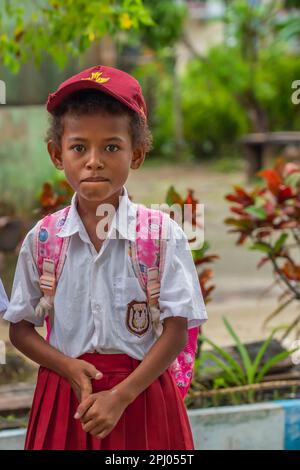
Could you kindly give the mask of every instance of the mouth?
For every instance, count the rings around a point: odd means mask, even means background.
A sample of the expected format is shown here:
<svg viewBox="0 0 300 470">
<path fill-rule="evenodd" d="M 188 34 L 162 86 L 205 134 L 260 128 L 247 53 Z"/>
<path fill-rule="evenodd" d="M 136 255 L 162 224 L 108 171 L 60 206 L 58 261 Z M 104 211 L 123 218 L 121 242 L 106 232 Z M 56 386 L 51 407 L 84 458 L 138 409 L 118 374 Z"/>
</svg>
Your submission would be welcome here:
<svg viewBox="0 0 300 470">
<path fill-rule="evenodd" d="M 81 182 L 101 182 L 110 181 L 106 178 L 102 177 L 98 176 L 99 177 L 90 177 L 82 180 Z"/>
</svg>

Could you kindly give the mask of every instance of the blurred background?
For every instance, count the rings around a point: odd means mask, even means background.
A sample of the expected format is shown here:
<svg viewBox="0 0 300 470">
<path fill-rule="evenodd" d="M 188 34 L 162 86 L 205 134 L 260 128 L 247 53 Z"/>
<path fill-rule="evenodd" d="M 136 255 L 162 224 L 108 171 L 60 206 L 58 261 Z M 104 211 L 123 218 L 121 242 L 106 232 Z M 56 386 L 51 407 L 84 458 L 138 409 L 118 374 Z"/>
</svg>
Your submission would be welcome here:
<svg viewBox="0 0 300 470">
<path fill-rule="evenodd" d="M 297 90 L 300 86 L 300 2 L 296 0 L 218 0 L 196 1 L 172 0 L 76 1 L 68 0 L 2 1 L 0 8 L 0 78 L 6 85 L 5 104 L 0 105 L 0 242 L 0 274 L 9 296 L 19 248 L 24 235 L 43 214 L 69 202 L 70 194 L 62 182 L 63 176 L 54 169 L 48 156 L 44 139 L 47 126 L 46 99 L 61 81 L 87 67 L 98 64 L 118 67 L 134 75 L 141 83 L 149 113 L 154 145 L 142 168 L 130 174 L 127 187 L 133 200 L 147 205 L 165 202 L 198 202 L 204 204 L 205 244 L 193 253 L 209 318 L 203 333 L 215 343 L 225 348 L 235 357 L 234 338 L 221 317 L 226 318 L 252 355 L 276 327 L 281 327 L 274 334 L 273 350 L 269 359 L 289 348 L 299 337 L 298 321 L 300 296 L 299 229 L 300 94 Z M 234 386 L 220 371 L 194 389 L 200 391 Z M 285 380 L 300 380 L 296 366 L 298 362 L 282 356 L 285 362 L 278 370 Z M 10 372 L 1 382 L 19 381 L 18 368 L 27 367 L 17 361 L 15 374 Z M 8 342 L 8 326 L 3 320 L 0 324 L 0 338 Z M 37 370 L 33 369 L 24 380 L 33 381 Z M 210 347 L 203 341 L 203 350 Z"/>
</svg>

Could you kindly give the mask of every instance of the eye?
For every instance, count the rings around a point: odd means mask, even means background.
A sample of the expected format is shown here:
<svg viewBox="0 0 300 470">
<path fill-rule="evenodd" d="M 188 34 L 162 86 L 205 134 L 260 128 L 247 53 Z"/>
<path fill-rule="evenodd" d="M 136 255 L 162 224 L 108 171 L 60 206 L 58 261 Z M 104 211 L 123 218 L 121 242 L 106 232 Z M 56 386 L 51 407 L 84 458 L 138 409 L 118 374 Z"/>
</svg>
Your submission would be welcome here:
<svg viewBox="0 0 300 470">
<path fill-rule="evenodd" d="M 75 151 L 77 153 L 82 153 L 85 149 L 84 145 L 80 144 L 77 144 L 71 147 L 71 149 Z"/>
<path fill-rule="evenodd" d="M 106 146 L 105 150 L 106 150 L 111 153 L 112 153 L 116 152 L 119 148 L 118 146 L 113 144 L 110 144 Z"/>
</svg>

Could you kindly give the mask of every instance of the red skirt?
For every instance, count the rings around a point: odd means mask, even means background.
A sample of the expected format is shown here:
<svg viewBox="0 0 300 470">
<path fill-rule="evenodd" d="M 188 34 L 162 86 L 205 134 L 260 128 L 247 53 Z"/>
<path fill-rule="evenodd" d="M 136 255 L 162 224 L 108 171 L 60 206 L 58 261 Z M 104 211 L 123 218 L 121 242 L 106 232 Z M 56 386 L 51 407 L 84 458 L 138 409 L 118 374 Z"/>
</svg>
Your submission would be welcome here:
<svg viewBox="0 0 300 470">
<path fill-rule="evenodd" d="M 74 419 L 74 415 L 79 404 L 77 398 L 68 381 L 56 373 L 44 367 L 40 367 L 29 421 L 24 450 L 194 450 L 193 438 L 184 402 L 176 384 L 168 369 L 157 379 L 128 406 L 112 431 L 103 439 L 96 438 L 82 429 L 80 420 Z M 123 380 L 142 362 L 132 358 L 125 354 L 108 354 L 86 353 L 78 358 L 91 363 L 104 374 L 101 380 L 92 380 L 93 393 L 111 389 Z"/>
</svg>

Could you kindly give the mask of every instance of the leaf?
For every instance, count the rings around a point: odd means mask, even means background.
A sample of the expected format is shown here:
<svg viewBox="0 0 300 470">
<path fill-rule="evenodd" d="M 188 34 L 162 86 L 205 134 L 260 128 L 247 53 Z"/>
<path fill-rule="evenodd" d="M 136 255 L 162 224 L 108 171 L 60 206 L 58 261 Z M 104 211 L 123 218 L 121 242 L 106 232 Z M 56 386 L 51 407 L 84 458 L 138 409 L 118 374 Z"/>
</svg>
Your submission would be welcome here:
<svg viewBox="0 0 300 470">
<path fill-rule="evenodd" d="M 288 338 L 289 333 L 298 325 L 300 319 L 299 315 L 289 326 L 287 326 L 286 330 L 282 338 L 281 337 L 282 342 L 287 336 Z"/>
<path fill-rule="evenodd" d="M 293 195 L 292 188 L 289 186 L 280 185 L 278 195 L 277 193 L 278 201 L 281 202 L 282 202 L 293 197 Z"/>
<path fill-rule="evenodd" d="M 264 375 L 266 375 L 267 371 L 275 364 L 279 362 L 288 357 L 296 351 L 299 350 L 299 347 L 288 351 L 284 351 L 272 357 L 263 367 L 255 379 L 255 383 L 259 383 Z"/>
<path fill-rule="evenodd" d="M 229 217 L 224 220 L 224 223 L 228 225 L 233 225 L 238 227 L 242 229 L 246 229 L 251 227 L 252 225 L 252 221 L 248 219 L 234 219 L 233 217 Z"/>
<path fill-rule="evenodd" d="M 204 257 L 200 259 L 194 259 L 195 266 L 196 265 L 198 265 L 206 263 L 210 263 L 216 260 L 221 258 L 217 255 L 209 255 Z"/>
<path fill-rule="evenodd" d="M 256 372 L 263 357 L 271 341 L 274 336 L 276 330 L 273 330 L 273 331 L 262 345 L 255 358 L 252 366 L 251 373 L 251 383 L 253 383 Z"/>
<path fill-rule="evenodd" d="M 267 214 L 266 213 L 265 209 L 263 207 L 259 207 L 252 205 L 254 206 L 249 206 L 244 209 L 247 213 L 261 220 L 263 220 L 265 219 Z"/>
<path fill-rule="evenodd" d="M 210 244 L 206 241 L 205 240 L 201 248 L 199 249 L 191 250 L 192 252 L 193 259 L 195 260 L 199 258 L 202 258 L 207 250 L 210 248 Z"/>
<path fill-rule="evenodd" d="M 207 351 L 205 353 L 206 358 L 209 359 L 217 364 L 230 378 L 234 384 L 239 385 L 241 385 L 241 383 L 237 376 L 237 374 L 236 376 L 228 365 L 227 365 L 220 359 L 215 355 L 214 354 Z"/>
<path fill-rule="evenodd" d="M 200 339 L 207 342 L 223 359 L 227 361 L 236 372 L 237 373 L 240 380 L 239 383 L 241 384 L 245 382 L 245 375 L 243 370 L 236 360 L 234 360 L 228 352 L 221 347 L 217 345 L 212 341 L 206 337 L 202 335 L 199 335 Z"/>
<path fill-rule="evenodd" d="M 297 189 L 296 188 L 300 181 L 300 170 L 298 167 L 297 171 L 294 172 L 289 174 L 285 179 L 286 184 L 289 185 L 295 189 Z"/>
<path fill-rule="evenodd" d="M 259 176 L 263 177 L 267 183 L 269 189 L 273 194 L 277 196 L 279 189 L 279 185 L 283 183 L 282 179 L 279 173 L 274 169 L 265 169 L 256 173 L 258 177 Z"/>
<path fill-rule="evenodd" d="M 267 253 L 271 253 L 272 251 L 272 247 L 262 242 L 257 242 L 249 246 L 249 249 L 252 250 L 256 250 Z"/>
<path fill-rule="evenodd" d="M 275 254 L 279 253 L 281 249 L 289 235 L 286 233 L 282 233 L 276 242 L 273 249 L 273 253 Z"/>
<path fill-rule="evenodd" d="M 266 263 L 270 261 L 270 258 L 268 257 L 265 257 L 261 258 L 257 264 L 257 268 L 259 269 L 260 268 Z"/>
<path fill-rule="evenodd" d="M 245 371 L 248 379 L 248 383 L 251 383 L 249 382 L 251 375 L 251 368 L 252 364 L 251 363 L 250 357 L 247 350 L 243 344 L 242 343 L 240 339 L 231 326 L 228 321 L 225 317 L 222 317 L 224 323 L 228 331 L 234 340 L 244 365 Z"/>
<path fill-rule="evenodd" d="M 181 204 L 179 205 L 183 206 L 184 202 L 180 195 L 176 192 L 174 186 L 172 185 L 169 189 L 167 193 L 166 199 L 166 203 L 170 206 L 171 206 L 174 204 Z"/>
</svg>

